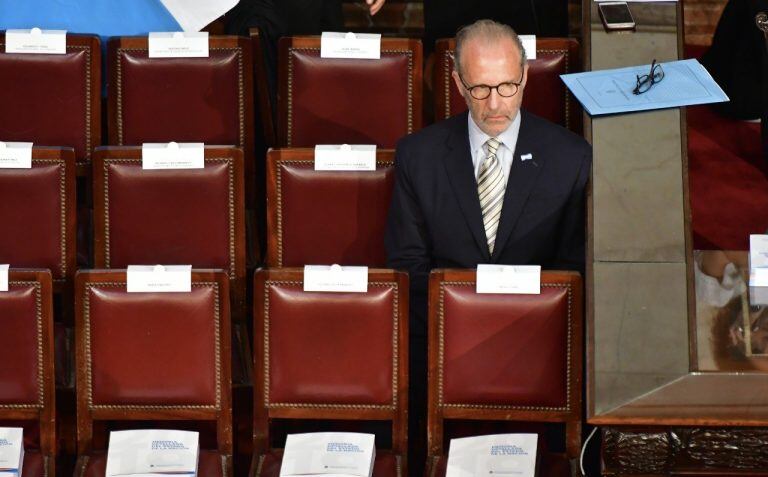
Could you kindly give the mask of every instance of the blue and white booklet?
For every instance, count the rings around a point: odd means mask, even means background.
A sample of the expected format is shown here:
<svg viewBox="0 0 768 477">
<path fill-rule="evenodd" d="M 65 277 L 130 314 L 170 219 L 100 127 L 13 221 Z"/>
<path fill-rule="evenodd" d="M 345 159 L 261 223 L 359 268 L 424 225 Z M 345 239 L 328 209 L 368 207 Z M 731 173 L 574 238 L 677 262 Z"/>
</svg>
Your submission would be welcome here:
<svg viewBox="0 0 768 477">
<path fill-rule="evenodd" d="M 287 436 L 280 473 L 281 477 L 297 476 L 348 477 L 371 477 L 375 458 L 375 436 L 371 434 L 342 432 L 322 432 L 318 433 L 291 434 Z"/>
<path fill-rule="evenodd" d="M 519 477 L 535 477 L 538 435 L 534 434 L 498 434 L 463 438 L 451 439 L 446 472 L 446 477 L 471 477 L 493 475 L 499 475 Z"/>
<path fill-rule="evenodd" d="M 695 59 L 657 63 L 663 70 L 664 75 L 662 80 L 653 84 L 647 91 L 641 94 L 632 93 L 637 84 L 637 77 L 650 74 L 651 64 L 616 69 L 602 70 L 561 75 L 562 80 L 591 116 L 640 111 L 730 101 L 727 96 L 703 66 Z"/>
<path fill-rule="evenodd" d="M 0 477 L 21 477 L 24 457 L 23 436 L 23 428 L 18 428 L 0 427 Z"/>
<path fill-rule="evenodd" d="M 154 430 L 145 430 L 110 431 L 106 470 L 106 477 L 125 476 L 156 477 L 169 475 L 193 477 L 197 475 L 199 452 L 199 432 L 172 430 Z"/>
</svg>

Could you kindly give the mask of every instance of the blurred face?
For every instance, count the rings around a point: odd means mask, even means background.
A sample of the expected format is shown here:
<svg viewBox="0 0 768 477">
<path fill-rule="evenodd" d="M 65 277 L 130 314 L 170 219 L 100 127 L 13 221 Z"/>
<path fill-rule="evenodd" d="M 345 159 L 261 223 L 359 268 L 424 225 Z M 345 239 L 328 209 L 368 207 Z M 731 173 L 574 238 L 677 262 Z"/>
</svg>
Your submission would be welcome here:
<svg viewBox="0 0 768 477">
<path fill-rule="evenodd" d="M 460 76 L 455 70 L 452 75 L 458 89 L 462 92 L 474 121 L 482 131 L 492 137 L 496 137 L 508 128 L 519 112 L 527 77 L 528 66 L 521 67 L 521 57 L 516 44 L 510 38 L 492 43 L 486 42 L 481 39 L 471 39 L 465 43 L 460 61 L 462 71 Z M 495 88 L 486 99 L 474 99 L 465 86 L 471 87 L 479 85 L 493 86 L 510 82 L 521 83 L 516 93 L 510 97 L 502 97 Z"/>
</svg>

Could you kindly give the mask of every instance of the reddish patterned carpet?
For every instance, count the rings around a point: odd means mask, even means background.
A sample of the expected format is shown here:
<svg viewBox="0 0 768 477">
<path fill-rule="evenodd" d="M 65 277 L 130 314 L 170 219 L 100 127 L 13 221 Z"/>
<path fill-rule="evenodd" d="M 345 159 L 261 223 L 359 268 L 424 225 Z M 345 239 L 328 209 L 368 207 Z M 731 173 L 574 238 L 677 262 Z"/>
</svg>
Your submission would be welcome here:
<svg viewBox="0 0 768 477">
<path fill-rule="evenodd" d="M 760 134 L 760 124 L 733 120 L 719 116 L 706 105 L 687 108 L 689 174 L 694 240 L 694 247 L 698 249 L 747 249 L 749 233 L 765 233 L 768 228 L 768 164 L 762 156 Z"/>
</svg>

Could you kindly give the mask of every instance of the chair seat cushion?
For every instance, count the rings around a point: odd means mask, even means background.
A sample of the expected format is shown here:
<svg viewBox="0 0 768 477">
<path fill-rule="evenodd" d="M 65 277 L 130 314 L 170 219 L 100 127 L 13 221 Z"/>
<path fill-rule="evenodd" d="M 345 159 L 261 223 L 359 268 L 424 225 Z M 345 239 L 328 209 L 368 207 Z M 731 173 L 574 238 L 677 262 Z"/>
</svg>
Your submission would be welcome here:
<svg viewBox="0 0 768 477">
<path fill-rule="evenodd" d="M 566 455 L 558 453 L 551 453 L 547 452 L 542 457 L 538 474 L 539 477 L 569 477 L 572 475 L 569 461 Z M 428 458 L 427 465 L 428 466 L 426 476 L 429 477 L 445 477 L 446 471 L 448 456 L 434 456 Z"/>
<path fill-rule="evenodd" d="M 373 477 L 403 477 L 402 461 L 401 456 L 390 452 L 377 450 L 374 464 Z M 257 466 L 253 477 L 270 477 L 279 476 L 283 453 L 282 449 L 269 451 L 269 453 L 260 455 L 257 461 Z"/>
<path fill-rule="evenodd" d="M 197 476 L 202 477 L 229 477 L 225 475 L 225 467 L 222 463 L 222 456 L 218 451 L 204 450 L 200 450 Z M 85 468 L 79 477 L 104 477 L 106 468 L 107 457 L 106 452 L 95 452 L 87 456 L 88 460 L 85 465 Z M 22 472 L 26 477 L 27 473 L 25 468 Z"/>
<path fill-rule="evenodd" d="M 22 472 L 25 477 L 42 477 L 46 475 L 44 459 L 39 450 L 25 450 Z"/>
</svg>

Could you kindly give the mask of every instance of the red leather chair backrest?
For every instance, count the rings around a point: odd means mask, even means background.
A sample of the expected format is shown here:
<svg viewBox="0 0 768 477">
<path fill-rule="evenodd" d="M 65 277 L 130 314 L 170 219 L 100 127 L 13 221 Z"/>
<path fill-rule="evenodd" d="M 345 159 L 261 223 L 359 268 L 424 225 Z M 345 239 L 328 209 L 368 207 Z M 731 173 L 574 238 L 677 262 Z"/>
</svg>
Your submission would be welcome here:
<svg viewBox="0 0 768 477">
<path fill-rule="evenodd" d="M 231 445 L 230 334 L 228 280 L 224 271 L 194 271 L 192 275 L 192 291 L 188 293 L 127 293 L 126 288 L 126 274 L 123 270 L 108 271 L 80 271 L 76 278 L 76 321 L 78 433 L 81 444 L 80 453 L 89 452 L 92 420 L 179 419 L 219 420 L 219 446 Z"/>
<path fill-rule="evenodd" d="M 250 178 L 254 175 L 253 98 L 251 43 L 245 38 L 211 36 L 209 42 L 209 58 L 148 58 L 148 37 L 124 37 L 110 39 L 108 46 L 109 96 L 108 101 L 109 145 L 139 145 L 146 142 L 201 142 L 212 145 L 232 145 L 243 149 L 246 177 Z"/>
<path fill-rule="evenodd" d="M 404 272 L 370 269 L 368 291 L 364 293 L 328 293 L 303 291 L 303 269 L 263 269 L 256 272 L 254 304 L 255 368 L 255 434 L 267 437 L 269 418 L 382 419 L 393 421 L 393 446 L 404 452 L 407 402 L 407 373 L 408 291 L 407 276 Z"/>
<path fill-rule="evenodd" d="M 581 410 L 582 314 L 582 284 L 580 275 L 574 272 L 542 272 L 540 295 L 503 294 L 476 294 L 475 271 L 439 270 L 431 272 L 430 281 L 429 338 L 429 368 L 436 371 L 430 375 L 429 417 L 431 426 L 444 419 L 455 418 L 457 412 L 465 418 L 472 413 L 478 419 L 578 422 Z M 438 443 L 431 442 L 430 451 Z"/>
<path fill-rule="evenodd" d="M 46 268 L 50 270 L 55 284 L 59 287 L 71 282 L 75 272 L 76 204 L 75 191 L 75 156 L 72 148 L 49 148 L 33 147 L 32 169 L 0 169 L 0 222 L 2 229 L 0 236 L 0 263 L 8 263 L 13 267 L 36 268 Z"/>
<path fill-rule="evenodd" d="M 405 135 L 421 128 L 422 80 L 422 48 L 419 40 L 383 38 L 381 44 L 381 60 L 320 58 L 320 37 L 286 37 L 280 39 L 278 49 L 278 145 L 282 147 L 312 147 L 318 144 L 374 144 L 384 148 L 394 148 L 398 140 Z"/>
<path fill-rule="evenodd" d="M 528 78 L 521 107 L 535 114 L 579 133 L 581 126 L 580 110 L 560 78 L 561 74 L 579 71 L 581 66 L 579 43 L 575 38 L 537 38 L 537 58 L 529 61 Z M 453 56 L 455 49 L 455 39 L 441 39 L 436 42 L 434 81 L 433 88 L 436 120 L 444 119 L 467 110 L 465 99 L 457 89 L 451 74 L 454 67 Z"/>
<path fill-rule="evenodd" d="M 49 270 L 21 270 L 11 268 L 9 275 L 9 288 L 7 292 L 0 292 L 0 327 L 4 330 L 0 334 L 0 421 L 13 420 L 36 421 L 29 434 L 35 434 L 39 428 L 39 438 L 25 444 L 40 448 L 44 456 L 49 457 L 51 467 L 55 453 L 55 404 L 53 346 L 52 280 Z"/>
<path fill-rule="evenodd" d="M 129 265 L 150 264 L 190 264 L 195 268 L 220 268 L 226 270 L 231 282 L 234 303 L 241 307 L 245 293 L 245 241 L 242 151 L 234 148 L 206 147 L 204 168 L 184 170 L 143 170 L 140 147 L 107 147 L 97 149 L 94 161 L 95 267 L 100 268 L 125 268 Z"/>
<path fill-rule="evenodd" d="M 91 35 L 67 35 L 67 53 L 63 55 L 5 53 L 5 32 L 0 34 L 0 128 L 0 141 L 20 141 L 49 146 L 65 146 L 74 148 L 77 163 L 85 168 L 89 162 L 93 148 L 101 144 L 101 52 L 99 38 Z"/>
<path fill-rule="evenodd" d="M 274 267 L 289 267 L 317 264 L 365 265 L 382 268 L 386 263 L 383 239 L 394 180 L 393 150 L 377 151 L 377 171 L 314 171 L 314 151 L 310 149 L 278 149 L 267 153 L 268 250 L 267 265 Z"/>
</svg>

